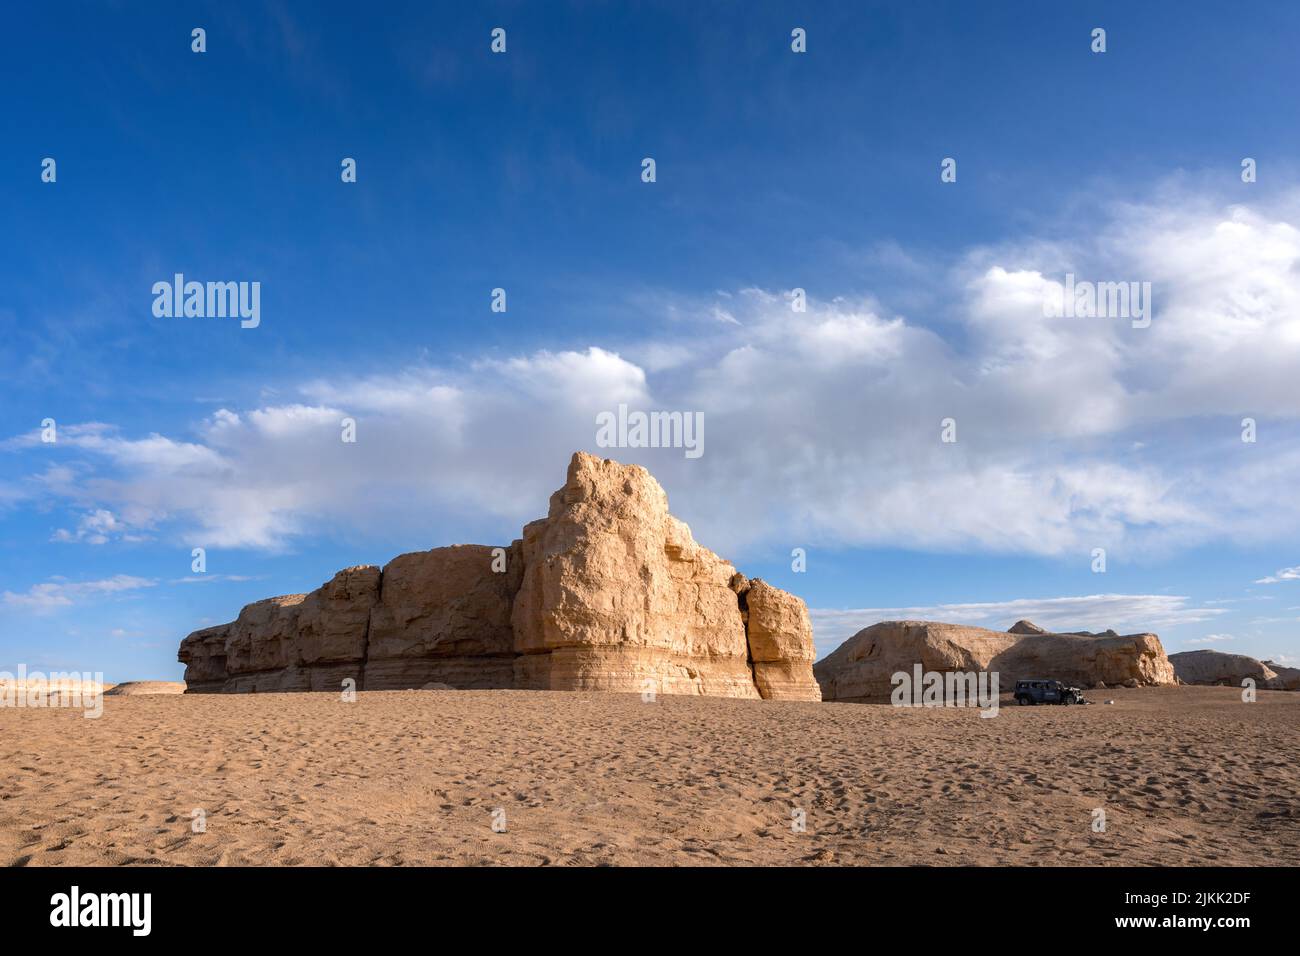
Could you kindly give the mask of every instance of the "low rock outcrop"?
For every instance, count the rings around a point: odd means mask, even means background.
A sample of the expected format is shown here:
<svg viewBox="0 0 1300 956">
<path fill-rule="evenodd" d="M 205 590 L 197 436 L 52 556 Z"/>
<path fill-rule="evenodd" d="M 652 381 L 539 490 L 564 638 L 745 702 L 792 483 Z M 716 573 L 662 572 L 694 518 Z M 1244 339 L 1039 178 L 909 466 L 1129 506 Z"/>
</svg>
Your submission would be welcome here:
<svg viewBox="0 0 1300 956">
<path fill-rule="evenodd" d="M 1262 662 L 1246 655 L 1234 654 L 1207 649 L 1170 654 L 1177 678 L 1184 684 L 1241 686 L 1243 680 L 1249 678 L 1255 681 L 1258 688 L 1288 690 L 1300 689 L 1300 669 L 1281 667 L 1267 661 Z"/>
<path fill-rule="evenodd" d="M 1260 662 L 1266 667 L 1274 671 L 1276 675 L 1274 688 L 1293 691 L 1300 690 L 1300 668 L 1285 666 L 1271 660 L 1265 660 Z"/>
<path fill-rule="evenodd" d="M 349 677 L 363 690 L 429 687 L 629 691 L 815 701 L 821 696 L 811 669 L 814 653 L 809 615 L 802 600 L 756 579 L 750 582 L 730 564 L 694 541 L 689 528 L 670 514 L 664 491 L 645 469 L 578 453 L 571 460 L 565 485 L 552 496 L 547 517 L 526 525 L 521 539 L 506 547 L 463 545 L 401 555 L 381 569 L 371 566 L 346 569 L 311 594 L 271 598 L 246 606 L 234 622 L 194 632 L 180 643 L 189 692 L 254 692 L 338 689 Z"/>
<path fill-rule="evenodd" d="M 1135 686 L 1174 684 L 1174 671 L 1156 634 L 1100 635 L 1050 633 L 1022 621 L 1014 631 L 1002 632 L 975 627 L 922 621 L 886 621 L 861 630 L 813 668 L 825 701 L 888 702 L 894 686 L 892 676 L 900 672 L 911 674 L 918 663 L 925 672 L 997 672 L 1000 691 L 1009 692 L 1017 679 L 1051 678 L 1086 687 L 1102 684 Z"/>
<path fill-rule="evenodd" d="M 186 686 L 183 682 L 149 681 L 128 681 L 104 688 L 104 696 L 136 696 L 159 695 L 178 695 L 184 693 Z"/>
</svg>

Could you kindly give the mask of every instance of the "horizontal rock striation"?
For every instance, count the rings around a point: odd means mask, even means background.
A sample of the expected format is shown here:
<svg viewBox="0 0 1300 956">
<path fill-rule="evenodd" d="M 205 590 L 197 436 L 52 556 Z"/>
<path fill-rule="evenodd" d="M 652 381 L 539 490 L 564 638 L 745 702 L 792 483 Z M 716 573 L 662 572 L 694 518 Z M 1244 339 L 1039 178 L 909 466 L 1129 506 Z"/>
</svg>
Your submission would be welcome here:
<svg viewBox="0 0 1300 956">
<path fill-rule="evenodd" d="M 1149 633 L 1122 636 L 1109 631 L 1102 635 L 1050 633 L 1027 622 L 1019 622 L 1012 631 L 1002 632 L 975 627 L 922 621 L 884 621 L 860 631 L 813 668 L 825 701 L 888 702 L 894 686 L 892 676 L 900 671 L 910 674 L 918 663 L 926 672 L 998 672 L 1000 691 L 1010 692 L 1016 680 L 1033 678 L 1056 679 L 1080 686 L 1115 685 L 1137 686 L 1174 684 L 1174 671 L 1157 636 Z"/>
<path fill-rule="evenodd" d="M 724 560 L 694 541 L 688 527 L 669 513 L 665 491 L 645 469 L 577 453 L 571 461 L 565 485 L 552 496 L 547 517 L 526 525 L 522 537 L 507 548 L 461 545 L 401 555 L 381 569 L 371 566 L 348 568 L 311 594 L 271 598 L 246 606 L 234 622 L 194 632 L 182 641 L 178 658 L 185 664 L 188 693 L 338 690 L 349 677 L 363 690 L 420 688 L 426 686 L 646 692 L 790 700 L 820 700 L 820 691 L 812 672 L 813 644 L 808 610 L 800 599 L 757 579 L 750 581 Z"/>
</svg>

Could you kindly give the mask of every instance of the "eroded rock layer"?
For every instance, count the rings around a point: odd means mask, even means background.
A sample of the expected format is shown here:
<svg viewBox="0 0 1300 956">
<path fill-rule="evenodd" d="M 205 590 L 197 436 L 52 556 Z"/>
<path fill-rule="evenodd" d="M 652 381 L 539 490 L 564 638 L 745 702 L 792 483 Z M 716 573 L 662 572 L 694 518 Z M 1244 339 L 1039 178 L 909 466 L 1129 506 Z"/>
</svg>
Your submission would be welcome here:
<svg viewBox="0 0 1300 956">
<path fill-rule="evenodd" d="M 271 598 L 246 606 L 234 622 L 194 632 L 182 641 L 179 654 L 190 692 L 253 692 L 339 689 L 348 677 L 362 690 L 417 688 L 427 686 L 620 691 L 818 701 L 820 692 L 812 673 L 813 643 L 807 608 L 799 598 L 757 580 L 749 581 L 727 562 L 694 541 L 688 527 L 670 514 L 664 491 L 645 469 L 577 453 L 571 461 L 565 485 L 552 496 L 547 517 L 526 525 L 522 538 L 508 547 L 461 545 L 402 555 L 381 569 L 371 566 L 346 569 L 311 594 Z"/>
</svg>

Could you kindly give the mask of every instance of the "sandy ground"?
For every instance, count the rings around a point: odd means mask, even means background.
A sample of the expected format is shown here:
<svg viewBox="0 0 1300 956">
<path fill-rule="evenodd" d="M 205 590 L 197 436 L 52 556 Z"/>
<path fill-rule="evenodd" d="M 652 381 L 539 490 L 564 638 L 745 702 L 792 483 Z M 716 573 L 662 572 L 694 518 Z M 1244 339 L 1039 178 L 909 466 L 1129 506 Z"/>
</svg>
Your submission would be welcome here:
<svg viewBox="0 0 1300 956">
<path fill-rule="evenodd" d="M 649 705 L 633 695 L 500 691 L 372 692 L 346 704 L 333 694 L 108 697 L 97 721 L 73 711 L 0 708 L 0 862 L 8 864 L 900 864 L 1049 865 L 1076 864 L 1293 864 L 1300 856 L 1300 693 L 1263 692 L 1253 705 L 1227 687 L 1092 691 L 1115 706 L 1003 708 L 996 718 L 982 720 L 974 710 L 916 710 L 867 705 L 784 703 L 667 697 Z M 1093 809 L 1106 810 L 1106 833 L 1092 832 Z M 195 808 L 204 810 L 207 832 L 191 832 Z M 793 832 L 792 809 L 806 813 L 806 832 Z M 503 810 L 507 832 L 493 832 L 493 812 Z"/>
</svg>

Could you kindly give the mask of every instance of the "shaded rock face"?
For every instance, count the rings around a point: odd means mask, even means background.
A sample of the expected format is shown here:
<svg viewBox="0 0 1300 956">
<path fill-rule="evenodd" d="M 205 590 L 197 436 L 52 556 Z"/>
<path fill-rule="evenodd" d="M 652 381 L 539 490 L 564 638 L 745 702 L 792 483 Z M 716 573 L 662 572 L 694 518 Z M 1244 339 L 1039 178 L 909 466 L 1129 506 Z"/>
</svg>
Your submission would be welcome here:
<svg viewBox="0 0 1300 956">
<path fill-rule="evenodd" d="M 229 674 L 226 667 L 226 639 L 232 624 L 223 624 L 193 632 L 181 641 L 177 659 L 186 665 L 185 680 L 188 692 L 222 692 Z"/>
<path fill-rule="evenodd" d="M 339 689 L 344 678 L 354 678 L 358 689 L 400 689 L 430 686 L 625 691 L 796 700 L 821 699 L 811 666 L 814 655 L 811 624 L 803 601 L 757 579 L 752 582 L 692 538 L 689 527 L 669 514 L 666 493 L 645 469 L 577 453 L 570 464 L 566 484 L 552 496 L 547 517 L 531 523 L 507 550 L 467 544 L 398 556 L 381 570 L 371 566 L 347 569 L 311 594 L 272 598 L 246 606 L 234 622 L 196 632 L 183 640 L 179 653 L 190 692 L 253 692 Z"/>
<path fill-rule="evenodd" d="M 1035 631 L 1004 632 L 935 622 L 894 621 L 878 623 L 859 632 L 813 668 L 825 700 L 887 703 L 893 690 L 892 675 L 899 672 L 911 673 L 917 663 L 927 672 L 997 672 L 1001 692 L 1011 691 L 1016 680 L 1034 678 L 1056 679 L 1088 688 L 1099 684 L 1136 686 L 1174 684 L 1174 670 L 1155 634 L 1105 635 L 1060 634 Z"/>
<path fill-rule="evenodd" d="M 1285 666 L 1271 660 L 1263 660 L 1262 665 L 1274 671 L 1276 675 L 1273 686 L 1276 689 L 1289 690 L 1293 691 L 1300 690 L 1300 668 Z"/>
<path fill-rule="evenodd" d="M 1257 687 L 1267 689 L 1292 690 L 1300 689 L 1300 669 L 1281 667 L 1270 662 L 1262 662 L 1248 656 L 1205 649 L 1169 655 L 1179 681 L 1186 684 L 1219 685 L 1240 687 L 1243 680 L 1249 678 L 1255 681 Z"/>
</svg>

